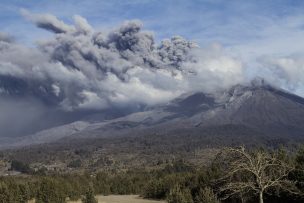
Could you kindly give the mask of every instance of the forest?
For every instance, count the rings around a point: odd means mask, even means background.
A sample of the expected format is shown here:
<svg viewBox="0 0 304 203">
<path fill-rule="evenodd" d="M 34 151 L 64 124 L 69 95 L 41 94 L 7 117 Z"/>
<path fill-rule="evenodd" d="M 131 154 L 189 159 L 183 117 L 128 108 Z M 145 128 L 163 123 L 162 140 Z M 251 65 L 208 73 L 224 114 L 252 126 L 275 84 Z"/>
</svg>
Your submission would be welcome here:
<svg viewBox="0 0 304 203">
<path fill-rule="evenodd" d="M 35 199 L 36 203 L 63 203 L 69 200 L 81 200 L 86 203 L 96 202 L 93 195 L 100 194 L 104 195 L 117 194 L 140 194 L 143 198 L 165 200 L 169 203 L 232 203 L 255 202 L 278 203 L 282 202 L 299 203 L 304 201 L 304 146 L 295 152 L 290 152 L 282 148 L 277 150 L 253 149 L 245 149 L 245 147 L 237 147 L 235 148 L 223 148 L 210 163 L 200 166 L 194 165 L 182 159 L 150 168 L 133 168 L 116 170 L 112 169 L 99 171 L 95 173 L 85 171 L 72 173 L 65 173 L 43 170 L 34 171 L 26 164 L 13 160 L 11 166 L 15 170 L 19 170 L 22 174 L 15 176 L 4 176 L 0 178 L 0 203 L 23 203 Z"/>
</svg>

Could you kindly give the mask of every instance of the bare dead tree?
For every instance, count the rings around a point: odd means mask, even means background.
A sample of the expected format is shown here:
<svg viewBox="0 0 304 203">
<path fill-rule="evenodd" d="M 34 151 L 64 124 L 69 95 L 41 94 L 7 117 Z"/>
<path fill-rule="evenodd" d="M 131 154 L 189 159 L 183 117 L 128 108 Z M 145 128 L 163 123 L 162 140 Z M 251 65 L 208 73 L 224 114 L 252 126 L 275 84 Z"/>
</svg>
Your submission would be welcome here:
<svg viewBox="0 0 304 203">
<path fill-rule="evenodd" d="M 277 154 L 260 151 L 253 153 L 247 152 L 243 146 L 239 148 L 225 148 L 219 155 L 222 166 L 226 166 L 225 170 L 227 173 L 224 177 L 219 180 L 220 185 L 219 189 L 219 193 L 222 197 L 223 200 L 233 196 L 251 193 L 259 195 L 259 202 L 264 203 L 264 194 L 272 188 L 280 189 L 295 194 L 300 194 L 294 182 L 287 179 L 287 177 L 294 168 L 292 164 L 278 158 Z"/>
</svg>

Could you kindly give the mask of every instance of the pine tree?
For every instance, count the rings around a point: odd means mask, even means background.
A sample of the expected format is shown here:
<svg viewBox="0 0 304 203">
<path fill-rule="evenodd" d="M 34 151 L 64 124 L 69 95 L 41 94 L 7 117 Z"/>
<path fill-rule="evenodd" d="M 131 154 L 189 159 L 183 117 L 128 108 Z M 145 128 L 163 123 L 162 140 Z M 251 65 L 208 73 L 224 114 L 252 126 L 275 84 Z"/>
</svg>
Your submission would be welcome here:
<svg viewBox="0 0 304 203">
<path fill-rule="evenodd" d="M 19 186 L 15 188 L 18 190 L 15 198 L 19 199 L 17 201 L 21 203 L 27 203 L 30 198 L 28 185 L 26 184 L 19 184 L 21 185 L 17 185 Z"/>
<path fill-rule="evenodd" d="M 195 203 L 220 203 L 220 202 L 217 198 L 215 194 L 213 192 L 211 188 L 207 187 L 204 188 L 199 190 L 199 192 L 195 198 Z"/>
<path fill-rule="evenodd" d="M 0 181 L 0 203 L 10 203 L 11 201 L 11 195 L 7 185 L 5 183 L 1 183 Z"/>
<path fill-rule="evenodd" d="M 82 200 L 83 203 L 98 203 L 94 195 L 94 192 L 92 188 L 90 187 L 86 193 L 85 194 L 85 195 Z"/>
<path fill-rule="evenodd" d="M 167 202 L 170 203 L 193 203 L 192 195 L 190 190 L 185 188 L 181 188 L 181 186 L 179 185 L 175 185 L 170 191 L 167 197 Z"/>
<path fill-rule="evenodd" d="M 45 179 L 40 183 L 39 187 L 38 192 L 36 199 L 36 203 L 65 203 L 66 201 L 66 195 L 64 194 L 61 183 L 51 179 Z"/>
</svg>

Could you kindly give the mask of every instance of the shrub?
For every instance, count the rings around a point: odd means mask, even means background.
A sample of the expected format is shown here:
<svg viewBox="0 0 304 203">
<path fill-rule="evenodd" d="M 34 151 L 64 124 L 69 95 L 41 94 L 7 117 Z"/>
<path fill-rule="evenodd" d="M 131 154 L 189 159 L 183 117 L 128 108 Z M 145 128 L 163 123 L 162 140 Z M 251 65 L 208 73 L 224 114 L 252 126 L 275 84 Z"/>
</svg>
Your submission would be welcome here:
<svg viewBox="0 0 304 203">
<path fill-rule="evenodd" d="M 20 171 L 18 172 L 27 173 L 31 173 L 31 169 L 30 169 L 29 165 L 22 162 L 21 161 L 13 160 L 11 163 L 11 170 Z"/>
<path fill-rule="evenodd" d="M 170 203 L 193 203 L 192 195 L 190 190 L 186 188 L 181 188 L 181 186 L 179 185 L 175 185 L 170 191 L 167 197 L 167 202 Z"/>
<path fill-rule="evenodd" d="M 68 167 L 73 168 L 77 168 L 81 167 L 82 163 L 80 159 L 75 160 L 71 161 L 68 165 Z"/>
<path fill-rule="evenodd" d="M 207 187 L 203 188 L 201 188 L 195 198 L 195 203 L 220 203 L 220 202 L 217 198 L 215 194 L 213 192 L 211 188 Z"/>
<path fill-rule="evenodd" d="M 92 188 L 90 187 L 87 192 L 86 192 L 84 197 L 82 198 L 82 202 L 85 203 L 98 203 L 96 199 Z"/>
<path fill-rule="evenodd" d="M 143 196 L 146 198 L 157 199 L 162 199 L 166 197 L 166 191 L 163 182 L 160 180 L 153 180 L 149 182 L 145 188 Z"/>
<path fill-rule="evenodd" d="M 46 178 L 40 183 L 39 188 L 37 193 L 36 202 L 37 203 L 65 203 L 66 196 L 64 193 L 64 189 L 62 188 L 62 184 L 59 182 L 50 178 Z"/>
</svg>

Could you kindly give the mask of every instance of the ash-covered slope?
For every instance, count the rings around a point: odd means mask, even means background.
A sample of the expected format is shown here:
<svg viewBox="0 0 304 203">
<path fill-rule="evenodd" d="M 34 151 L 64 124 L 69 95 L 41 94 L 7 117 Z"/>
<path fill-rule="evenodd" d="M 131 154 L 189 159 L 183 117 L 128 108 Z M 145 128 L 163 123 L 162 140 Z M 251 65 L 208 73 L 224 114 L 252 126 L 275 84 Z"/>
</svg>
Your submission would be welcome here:
<svg viewBox="0 0 304 203">
<path fill-rule="evenodd" d="M 224 136 L 227 126 L 231 134 L 237 138 L 246 134 L 264 136 L 275 139 L 287 139 L 304 138 L 304 99 L 300 97 L 277 88 L 265 83 L 263 80 L 255 81 L 248 85 L 237 85 L 226 91 L 213 94 L 195 93 L 182 96 L 165 105 L 156 107 L 147 111 L 131 114 L 125 117 L 91 125 L 83 131 L 76 134 L 72 137 L 93 137 L 108 136 L 120 134 L 128 135 L 157 134 L 162 134 L 166 135 L 175 134 L 200 134 L 208 129 L 214 128 L 213 133 L 218 129 L 225 129 L 218 132 Z"/>
<path fill-rule="evenodd" d="M 207 94 L 200 92 L 180 96 L 167 104 L 148 109 L 146 111 L 134 113 L 126 116 L 101 122 L 87 123 L 76 130 L 75 129 L 76 124 L 71 124 L 37 133 L 29 137 L 26 137 L 11 145 L 17 146 L 29 144 L 28 138 L 37 141 L 33 143 L 53 142 L 59 139 L 96 138 L 109 136 L 126 135 L 124 136 L 153 134 L 162 135 L 195 135 L 214 136 L 218 134 L 224 140 L 226 134 L 240 142 L 258 137 L 273 139 L 283 139 L 287 140 L 300 139 L 304 139 L 304 99 L 300 97 L 277 88 L 265 83 L 262 80 L 253 82 L 248 85 L 237 85 L 228 90 L 214 94 Z"/>
<path fill-rule="evenodd" d="M 249 86 L 241 86 L 239 85 L 234 87 L 216 99 L 216 106 L 206 112 L 199 113 L 193 117 L 196 122 L 197 120 L 197 125 L 202 126 L 210 126 L 230 124 L 247 126 L 261 132 L 271 135 L 300 136 L 304 135 L 304 99 L 300 97 L 279 89 L 273 87 L 267 84 L 262 83 L 260 84 L 252 84 Z"/>
</svg>

